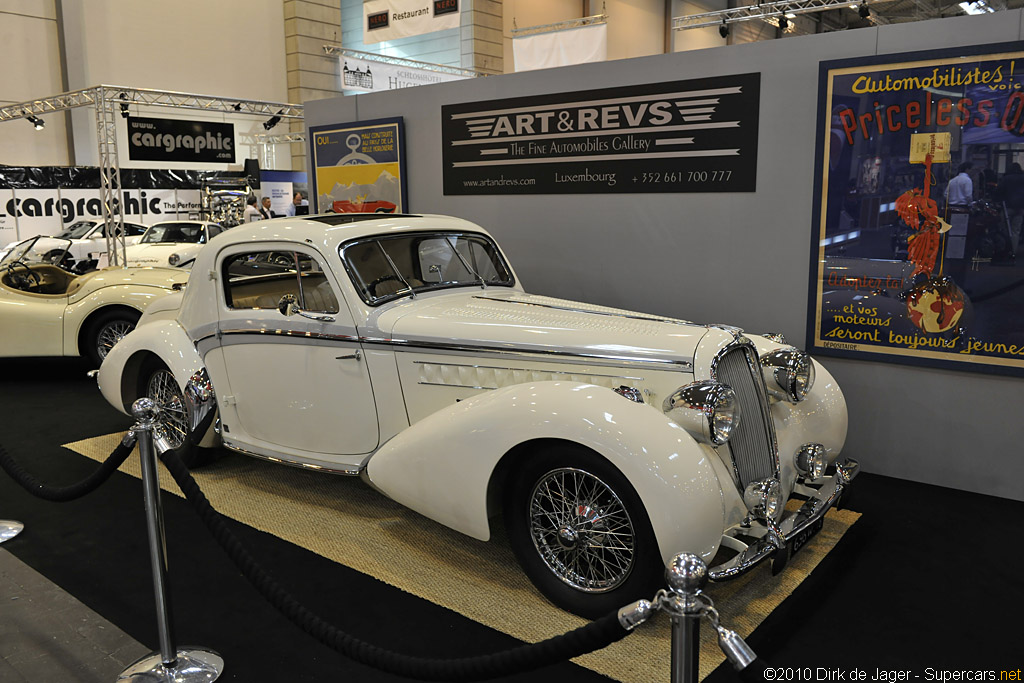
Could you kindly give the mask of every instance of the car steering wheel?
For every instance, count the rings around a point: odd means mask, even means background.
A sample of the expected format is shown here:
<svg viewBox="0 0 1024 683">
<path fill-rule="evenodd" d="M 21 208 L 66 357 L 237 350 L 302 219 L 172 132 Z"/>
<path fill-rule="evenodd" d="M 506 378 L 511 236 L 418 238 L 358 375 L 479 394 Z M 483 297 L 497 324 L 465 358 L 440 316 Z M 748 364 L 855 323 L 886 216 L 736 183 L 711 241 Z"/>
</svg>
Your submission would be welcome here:
<svg viewBox="0 0 1024 683">
<path fill-rule="evenodd" d="M 371 296 L 376 297 L 378 296 L 376 289 L 379 285 L 389 281 L 394 281 L 401 282 L 400 278 L 393 274 L 389 274 L 377 278 L 367 285 L 367 290 Z"/>
<path fill-rule="evenodd" d="M 25 262 L 18 260 L 7 265 L 8 277 L 9 284 L 16 289 L 23 291 L 30 291 L 40 285 L 41 281 L 40 276 L 31 269 Z M 16 271 L 16 266 L 20 266 L 24 268 L 26 272 L 24 274 Z"/>
</svg>

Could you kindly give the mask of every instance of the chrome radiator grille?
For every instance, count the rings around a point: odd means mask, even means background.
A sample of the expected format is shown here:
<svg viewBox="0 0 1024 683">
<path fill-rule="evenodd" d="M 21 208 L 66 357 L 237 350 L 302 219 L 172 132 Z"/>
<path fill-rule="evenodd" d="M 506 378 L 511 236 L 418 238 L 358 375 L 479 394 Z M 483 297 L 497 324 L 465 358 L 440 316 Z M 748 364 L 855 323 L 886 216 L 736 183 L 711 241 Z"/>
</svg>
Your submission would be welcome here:
<svg viewBox="0 0 1024 683">
<path fill-rule="evenodd" d="M 777 476 L 777 460 L 774 433 L 767 407 L 767 401 L 760 376 L 752 373 L 761 371 L 754 351 L 741 346 L 728 350 L 719 357 L 715 371 L 716 380 L 733 388 L 737 395 L 741 413 L 739 424 L 730 438 L 729 443 L 741 486 L 745 487 L 750 481 Z"/>
</svg>

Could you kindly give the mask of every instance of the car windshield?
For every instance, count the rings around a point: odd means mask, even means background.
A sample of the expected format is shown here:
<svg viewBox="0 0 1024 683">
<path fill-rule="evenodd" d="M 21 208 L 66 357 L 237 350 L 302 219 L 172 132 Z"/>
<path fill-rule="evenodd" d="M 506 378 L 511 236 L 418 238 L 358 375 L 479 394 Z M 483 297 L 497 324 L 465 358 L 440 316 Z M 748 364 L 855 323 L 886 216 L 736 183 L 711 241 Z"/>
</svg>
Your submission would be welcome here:
<svg viewBox="0 0 1024 683">
<path fill-rule="evenodd" d="M 0 266 L 10 266 L 17 262 L 28 264 L 46 263 L 61 265 L 71 245 L 71 241 L 67 239 L 52 238 L 43 236 L 38 236 L 16 244 L 0 261 Z"/>
<path fill-rule="evenodd" d="M 206 239 L 202 224 L 191 222 L 169 222 L 155 224 L 148 229 L 141 239 L 140 243 L 205 243 Z"/>
<path fill-rule="evenodd" d="M 354 241 L 342 246 L 342 258 L 352 280 L 364 301 L 374 306 L 399 297 L 436 289 L 465 286 L 510 286 L 514 285 L 511 273 L 496 246 L 487 236 L 476 234 L 430 232 L 376 237 Z"/>
<path fill-rule="evenodd" d="M 96 225 L 95 221 L 78 221 L 66 227 L 57 237 L 69 239 L 83 239 L 91 232 Z"/>
</svg>

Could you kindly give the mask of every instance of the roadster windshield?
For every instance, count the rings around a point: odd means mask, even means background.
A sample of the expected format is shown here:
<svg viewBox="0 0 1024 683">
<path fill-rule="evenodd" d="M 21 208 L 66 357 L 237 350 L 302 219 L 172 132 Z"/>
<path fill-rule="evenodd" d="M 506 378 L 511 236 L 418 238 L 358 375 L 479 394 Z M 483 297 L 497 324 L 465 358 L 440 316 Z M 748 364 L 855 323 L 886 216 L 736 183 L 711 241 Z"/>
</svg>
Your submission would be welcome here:
<svg viewBox="0 0 1024 683">
<path fill-rule="evenodd" d="M 202 224 L 185 222 L 156 223 L 148 229 L 141 239 L 140 243 L 205 243 L 205 233 Z"/>
<path fill-rule="evenodd" d="M 436 289 L 465 286 L 481 287 L 514 285 L 511 273 L 494 243 L 485 236 L 476 234 L 431 232 L 374 237 L 351 242 L 342 246 L 342 258 L 353 282 L 365 302 L 374 306 L 396 298 Z"/>
<path fill-rule="evenodd" d="M 12 247 L 10 251 L 0 260 L 0 266 L 8 266 L 19 261 L 26 264 L 47 263 L 57 265 L 61 264 L 71 244 L 71 240 L 38 236 L 22 242 Z"/>
</svg>

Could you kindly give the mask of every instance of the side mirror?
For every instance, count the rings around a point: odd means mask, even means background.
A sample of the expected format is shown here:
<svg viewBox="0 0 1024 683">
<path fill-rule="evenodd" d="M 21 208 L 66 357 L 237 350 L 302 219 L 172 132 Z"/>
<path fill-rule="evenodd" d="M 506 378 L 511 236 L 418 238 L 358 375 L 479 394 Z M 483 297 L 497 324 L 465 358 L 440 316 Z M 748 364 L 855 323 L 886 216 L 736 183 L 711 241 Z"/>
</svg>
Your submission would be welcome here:
<svg viewBox="0 0 1024 683">
<path fill-rule="evenodd" d="M 286 317 L 290 317 L 296 315 L 299 311 L 297 300 L 294 294 L 285 294 L 280 298 L 278 305 L 279 312 Z"/>
<path fill-rule="evenodd" d="M 299 306 L 297 300 L 294 294 L 285 294 L 280 299 L 278 305 L 279 312 L 286 317 L 290 317 L 296 315 L 312 320 L 323 322 L 335 322 L 334 316 L 313 314 L 303 311 Z"/>
</svg>

